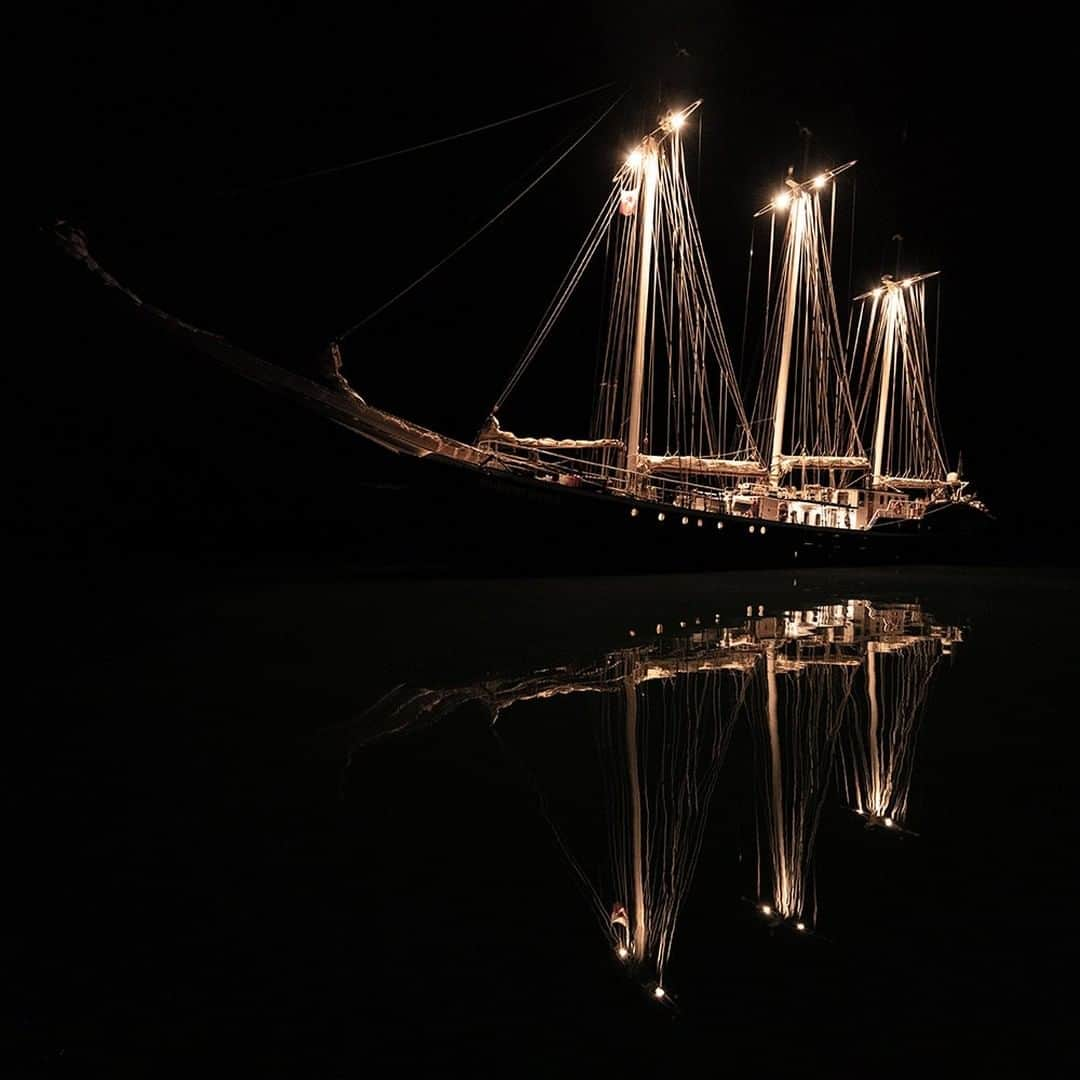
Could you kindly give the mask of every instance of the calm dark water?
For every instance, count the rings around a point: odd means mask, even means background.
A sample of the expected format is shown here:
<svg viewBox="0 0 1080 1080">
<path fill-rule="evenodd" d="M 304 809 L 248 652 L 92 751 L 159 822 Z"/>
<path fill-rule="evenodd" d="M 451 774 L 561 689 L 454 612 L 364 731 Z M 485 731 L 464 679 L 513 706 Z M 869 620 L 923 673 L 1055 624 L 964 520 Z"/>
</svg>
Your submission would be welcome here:
<svg viewBox="0 0 1080 1080">
<path fill-rule="evenodd" d="M 1073 763 L 1076 579 L 1029 571 L 899 571 L 528 582 L 370 583 L 336 573 L 195 573 L 160 564 L 89 575 L 28 569 L 17 592 L 21 647 L 12 654 L 17 740 L 8 790 L 17 1063 L 27 1074 L 147 1073 L 224 1063 L 246 1075 L 336 1076 L 571 1069 L 655 1075 L 658 1070 L 854 1076 L 903 1074 L 944 1061 L 1056 1075 L 1062 1067 L 1075 947 Z"/>
</svg>

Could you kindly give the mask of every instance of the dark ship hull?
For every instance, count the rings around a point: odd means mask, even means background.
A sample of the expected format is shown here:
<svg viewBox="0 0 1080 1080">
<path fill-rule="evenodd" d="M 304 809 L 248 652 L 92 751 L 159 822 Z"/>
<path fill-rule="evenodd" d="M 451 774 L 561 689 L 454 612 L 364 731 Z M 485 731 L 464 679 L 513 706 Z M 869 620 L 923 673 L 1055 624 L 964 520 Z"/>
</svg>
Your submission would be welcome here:
<svg viewBox="0 0 1080 1080">
<path fill-rule="evenodd" d="M 517 474 L 480 464 L 395 453 L 349 429 L 348 394 L 287 372 L 142 302 L 103 271 L 77 242 L 66 251 L 108 287 L 102 291 L 73 265 L 73 287 L 88 315 L 71 347 L 86 352 L 91 341 L 110 353 L 115 381 L 146 380 L 148 354 L 158 382 L 145 388 L 144 404 L 135 411 L 95 380 L 96 406 L 111 421 L 122 473 L 110 479 L 126 501 L 119 510 L 101 499 L 93 478 L 69 470 L 57 478 L 60 504 L 84 496 L 89 521 L 51 537 L 79 550 L 228 552 L 247 561 L 286 554 L 317 560 L 332 554 L 364 572 L 462 575 L 643 573 L 977 561 L 991 524 L 987 516 L 963 505 L 948 506 L 920 520 L 885 524 L 868 531 L 836 530 L 720 513 L 697 512 Z M 63 384 L 77 398 L 89 393 L 74 368 Z"/>
<path fill-rule="evenodd" d="M 374 533 L 384 536 L 381 561 L 431 572 L 526 573 L 614 573 L 716 571 L 749 568 L 839 567 L 971 561 L 987 534 L 987 517 L 964 505 L 949 506 L 917 522 L 881 526 L 869 531 L 833 530 L 741 516 L 688 511 L 649 502 L 633 503 L 621 496 L 565 487 L 560 484 L 427 460 L 409 460 L 393 488 L 380 492 L 380 516 L 370 524 Z M 372 537 L 364 537 L 361 546 L 370 553 Z"/>
</svg>

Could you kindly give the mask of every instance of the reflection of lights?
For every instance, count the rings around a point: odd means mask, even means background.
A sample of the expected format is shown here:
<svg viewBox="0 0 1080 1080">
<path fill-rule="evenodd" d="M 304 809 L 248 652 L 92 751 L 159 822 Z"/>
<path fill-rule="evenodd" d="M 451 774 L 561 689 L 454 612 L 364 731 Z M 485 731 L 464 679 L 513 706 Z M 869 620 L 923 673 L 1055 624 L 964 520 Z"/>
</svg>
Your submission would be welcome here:
<svg viewBox="0 0 1080 1080">
<path fill-rule="evenodd" d="M 781 192 L 773 199 L 772 206 L 774 210 L 782 211 L 787 209 L 791 201 L 791 195 L 787 192 Z"/>
<path fill-rule="evenodd" d="M 643 155 L 640 149 L 635 149 L 626 157 L 626 163 L 629 167 L 634 168 L 638 167 L 641 164 Z"/>
<path fill-rule="evenodd" d="M 629 957 L 629 950 L 624 946 L 620 945 L 617 950 L 617 954 L 620 959 L 625 960 Z"/>
<path fill-rule="evenodd" d="M 885 826 L 892 829 L 895 825 L 894 821 L 889 817 L 885 817 L 884 822 Z"/>
<path fill-rule="evenodd" d="M 654 988 L 653 994 L 655 998 L 660 999 L 665 998 L 665 992 L 663 988 L 659 985 Z"/>
<path fill-rule="evenodd" d="M 772 909 L 768 904 L 763 904 L 760 909 L 763 914 L 768 915 L 772 915 Z"/>
<path fill-rule="evenodd" d="M 866 812 L 862 809 L 860 808 L 855 810 L 855 811 L 858 815 L 863 816 Z"/>
<path fill-rule="evenodd" d="M 801 922 L 797 922 L 795 925 L 795 928 L 797 931 L 804 932 L 806 929 L 805 923 Z"/>
<path fill-rule="evenodd" d="M 813 183 L 814 188 L 819 190 L 823 188 L 827 181 L 827 177 L 824 175 L 820 175 L 814 178 Z"/>
</svg>

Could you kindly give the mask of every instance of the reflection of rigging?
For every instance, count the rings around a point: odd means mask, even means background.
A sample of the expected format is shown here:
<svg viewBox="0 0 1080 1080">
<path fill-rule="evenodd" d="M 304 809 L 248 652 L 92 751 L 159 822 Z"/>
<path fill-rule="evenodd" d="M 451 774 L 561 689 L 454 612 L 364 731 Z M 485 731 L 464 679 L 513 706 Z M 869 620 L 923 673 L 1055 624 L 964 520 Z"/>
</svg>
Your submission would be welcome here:
<svg viewBox="0 0 1080 1080">
<path fill-rule="evenodd" d="M 949 654 L 961 639 L 959 629 L 926 626 L 922 610 L 914 604 L 871 611 L 879 626 L 875 638 L 867 643 L 864 693 L 856 696 L 854 714 L 842 747 L 842 785 L 846 802 L 870 825 L 903 831 L 907 815 L 916 740 L 933 673 L 942 656 Z"/>
<path fill-rule="evenodd" d="M 545 784 L 536 783 L 541 808 L 563 854 L 584 887 L 610 949 L 658 1000 L 670 1001 L 664 978 L 678 920 L 701 854 L 709 805 L 738 715 L 745 711 L 755 736 L 758 798 L 758 904 L 771 923 L 803 932 L 817 919 L 812 867 L 818 825 L 839 747 L 846 801 L 870 822 L 897 829 L 905 819 L 912 774 L 915 734 L 936 664 L 961 639 L 959 630 L 934 626 L 917 604 L 885 604 L 854 600 L 769 616 L 760 611 L 736 627 L 694 625 L 670 636 L 662 632 L 588 662 L 438 688 L 397 687 L 365 715 L 363 743 L 435 721 L 467 704 L 483 706 L 504 749 L 525 761 L 516 745 L 527 729 L 505 721 L 514 706 L 576 696 L 583 706 L 596 702 L 596 741 L 603 785 L 606 858 L 591 862 L 578 857 L 546 805 Z"/>
<path fill-rule="evenodd" d="M 830 773 L 836 738 L 847 711 L 853 679 L 861 661 L 839 642 L 800 631 L 808 625 L 789 617 L 784 630 L 793 629 L 793 636 L 765 641 L 764 725 L 760 714 L 752 718 L 761 751 L 763 781 L 758 786 L 763 811 L 758 848 L 758 890 L 763 893 L 762 876 L 770 875 L 769 900 L 760 905 L 767 916 L 790 922 L 796 930 L 805 931 L 813 902 L 811 867 L 818 822 Z"/>
</svg>

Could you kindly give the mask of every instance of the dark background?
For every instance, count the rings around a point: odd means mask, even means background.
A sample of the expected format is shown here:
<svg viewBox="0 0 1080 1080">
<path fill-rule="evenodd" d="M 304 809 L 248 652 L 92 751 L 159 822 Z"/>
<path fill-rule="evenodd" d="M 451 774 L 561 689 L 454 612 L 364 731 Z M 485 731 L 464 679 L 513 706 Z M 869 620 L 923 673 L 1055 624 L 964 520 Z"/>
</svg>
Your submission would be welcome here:
<svg viewBox="0 0 1080 1080">
<path fill-rule="evenodd" d="M 14 563 L 13 741 L 6 780 L 15 917 L 8 922 L 16 1074 L 168 1071 L 227 1060 L 240 1074 L 380 1075 L 408 1065 L 519 1072 L 538 1059 L 558 1069 L 649 1073 L 728 1065 L 758 1074 L 888 1075 L 953 1057 L 967 1064 L 1059 1056 L 1069 996 L 1058 994 L 1075 940 L 1071 893 L 1072 765 L 1060 725 L 1073 711 L 1072 588 L 1055 573 L 829 581 L 829 596 L 920 596 L 938 616 L 973 628 L 952 672 L 936 686 L 917 761 L 916 823 L 923 842 L 882 850 L 832 805 L 819 852 L 826 930 L 837 948 L 794 953 L 766 940 L 742 906 L 728 812 L 747 782 L 747 743 L 735 747 L 717 806 L 715 843 L 681 924 L 672 978 L 687 1007 L 678 1023 L 623 988 L 525 787 L 512 778 L 475 712 L 419 738 L 346 758 L 348 728 L 393 683 L 593 658 L 638 628 L 769 600 L 770 610 L 814 602 L 784 579 L 718 575 L 694 579 L 377 588 L 330 567 L 327 581 L 283 585 L 278 567 L 259 584 L 134 561 L 123 569 L 94 559 L 52 573 L 30 562 Z M 601 200 L 625 148 L 669 105 L 704 97 L 690 175 L 727 331 L 738 345 L 750 217 L 801 154 L 796 121 L 815 131 L 810 166 L 859 158 L 855 288 L 891 268 L 891 235 L 902 231 L 911 268 L 944 270 L 940 395 L 949 447 L 1014 539 L 1013 560 L 1071 560 L 1077 510 L 1055 492 L 1072 435 L 1065 320 L 1072 127 L 1056 114 L 1054 22 L 922 6 L 669 4 L 307 8 L 51 7 L 16 25 L 17 123 L 29 136 L 13 167 L 29 182 L 19 213 L 35 231 L 9 353 L 7 526 L 36 550 L 125 555 L 238 537 L 253 554 L 289 520 L 335 525 L 335 513 L 362 519 L 368 492 L 394 469 L 390 457 L 309 415 L 271 405 L 136 321 L 128 308 L 53 249 L 46 231 L 58 217 L 82 226 L 100 262 L 144 299 L 296 369 L 484 222 L 627 85 L 623 103 L 534 193 L 455 261 L 348 342 L 347 375 L 369 400 L 466 436 L 483 420 Z M 274 183 L 498 119 L 612 80 L 616 86 L 531 119 L 407 157 L 294 184 Z M 505 416 L 524 431 L 535 416 L 572 427 L 575 392 L 544 374 L 543 356 Z M 527 730 L 556 769 L 568 744 L 540 725 Z"/>
<path fill-rule="evenodd" d="M 82 226 L 100 263 L 147 301 L 291 367 L 305 371 L 328 341 L 383 303 L 501 208 L 625 89 L 620 105 L 540 186 L 452 262 L 346 342 L 346 373 L 367 400 L 465 438 L 476 433 L 607 191 L 616 163 L 662 110 L 703 96 L 688 139 L 690 176 L 728 336 L 739 360 L 750 217 L 803 154 L 797 125 L 812 129 L 809 170 L 857 157 L 854 262 L 847 260 L 848 217 L 838 229 L 836 280 L 840 302 L 893 268 L 895 232 L 903 234 L 905 270 L 943 269 L 939 394 L 949 452 L 1030 561 L 1069 558 L 1076 510 L 1049 490 L 1069 438 L 1058 334 L 1054 224 L 1065 189 L 1049 162 L 1068 151 L 1068 128 L 1054 118 L 1052 29 L 1031 21 L 869 5 L 668 4 L 367 7 L 346 13 L 268 4 L 200 15 L 177 4 L 93 12 L 54 8 L 25 34 L 33 150 L 27 157 L 34 224 L 47 227 L 59 217 Z M 17 360 L 15 526 L 38 537 L 141 525 L 126 543 L 167 542 L 176 521 L 215 515 L 249 523 L 332 514 L 313 492 L 320 482 L 362 486 L 390 470 L 385 457 L 298 419 L 257 435 L 251 396 L 233 406 L 188 358 L 178 359 L 54 253 L 39 232 L 25 315 L 34 345 Z M 596 311 L 585 299 L 568 313 L 569 333 L 536 362 L 502 416 L 517 431 L 582 432 L 591 403 Z M 300 177 L 500 119 L 609 82 L 608 89 L 496 130 L 383 162 L 296 181 Z M 741 371 L 749 394 L 754 379 L 752 339 Z"/>
</svg>

